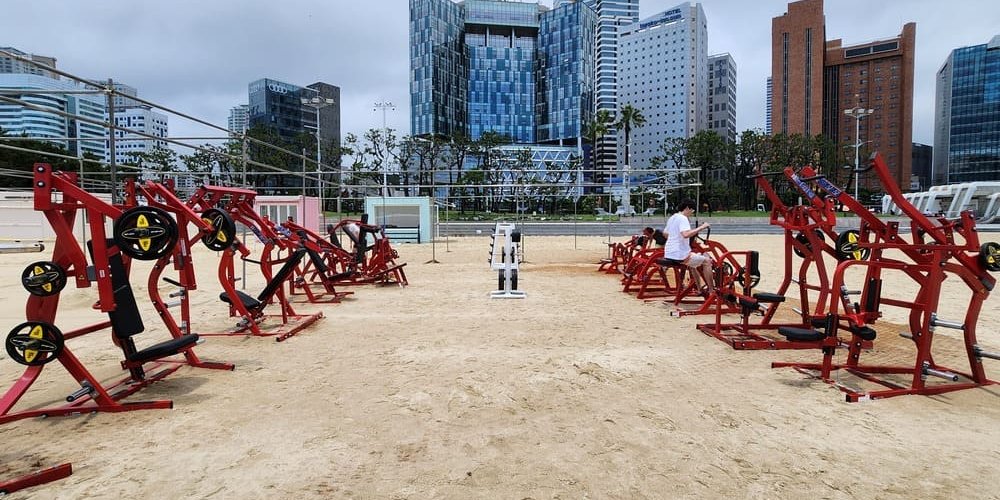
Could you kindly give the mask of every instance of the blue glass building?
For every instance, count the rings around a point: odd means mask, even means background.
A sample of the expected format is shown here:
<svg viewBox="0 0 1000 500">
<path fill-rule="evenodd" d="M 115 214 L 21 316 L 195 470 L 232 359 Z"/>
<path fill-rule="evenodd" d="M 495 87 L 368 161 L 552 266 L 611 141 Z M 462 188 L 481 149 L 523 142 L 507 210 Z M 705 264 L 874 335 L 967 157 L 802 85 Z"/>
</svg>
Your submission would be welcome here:
<svg viewBox="0 0 1000 500">
<path fill-rule="evenodd" d="M 950 55 L 938 73 L 935 121 L 934 176 L 935 183 L 953 183 L 1000 180 L 1000 35 L 996 35 L 989 43 L 956 49 Z"/>
<path fill-rule="evenodd" d="M 411 76 L 411 135 L 451 135 L 462 133 L 475 140 L 490 131 L 508 136 L 518 144 L 579 145 L 584 123 L 591 118 L 593 110 L 594 40 L 597 18 L 592 8 L 582 1 L 558 0 L 552 10 L 535 2 L 517 2 L 493 0 L 467 0 L 459 4 L 449 0 L 410 0 Z"/>
</svg>

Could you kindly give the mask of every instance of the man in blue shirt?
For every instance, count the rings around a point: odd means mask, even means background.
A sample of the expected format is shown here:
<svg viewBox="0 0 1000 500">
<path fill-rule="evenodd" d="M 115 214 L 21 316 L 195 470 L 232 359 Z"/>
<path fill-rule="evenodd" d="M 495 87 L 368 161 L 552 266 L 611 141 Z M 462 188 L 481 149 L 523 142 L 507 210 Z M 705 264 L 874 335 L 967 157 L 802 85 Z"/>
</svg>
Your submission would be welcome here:
<svg viewBox="0 0 1000 500">
<path fill-rule="evenodd" d="M 665 258 L 676 261 L 683 262 L 691 271 L 696 280 L 700 284 L 703 295 L 709 295 L 714 293 L 714 282 L 711 258 L 707 255 L 692 252 L 689 239 L 711 226 L 707 223 L 702 224 L 696 228 L 692 229 L 688 218 L 694 213 L 696 204 L 693 200 L 688 199 L 683 201 L 679 206 L 679 211 L 669 218 L 664 233 L 667 237 L 664 253 Z"/>
</svg>

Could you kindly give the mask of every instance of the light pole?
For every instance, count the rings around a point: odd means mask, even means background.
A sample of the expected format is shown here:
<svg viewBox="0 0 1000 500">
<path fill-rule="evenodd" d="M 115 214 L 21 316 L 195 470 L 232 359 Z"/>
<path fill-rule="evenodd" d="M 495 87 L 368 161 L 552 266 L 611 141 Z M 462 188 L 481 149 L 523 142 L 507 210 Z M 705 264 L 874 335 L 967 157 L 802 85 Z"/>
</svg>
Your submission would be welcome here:
<svg viewBox="0 0 1000 500">
<path fill-rule="evenodd" d="M 860 180 L 858 176 L 859 164 L 860 161 L 859 156 L 860 147 L 865 143 L 860 140 L 860 122 L 861 118 L 873 114 L 875 110 L 858 106 L 857 107 L 844 110 L 844 114 L 855 119 L 856 123 L 855 142 L 854 146 L 855 150 L 855 160 L 854 164 L 855 170 L 855 187 L 854 198 L 860 202 L 859 198 L 859 188 Z"/>
<path fill-rule="evenodd" d="M 382 110 L 382 128 L 385 134 L 387 146 L 388 144 L 388 129 L 386 125 L 386 111 L 389 110 L 395 111 L 395 105 L 390 101 L 376 101 L 374 105 L 373 111 Z M 383 197 L 388 196 L 388 185 L 387 180 L 388 166 L 388 162 L 383 163 Z"/>
<path fill-rule="evenodd" d="M 320 110 L 335 103 L 334 99 L 321 97 L 318 90 L 310 89 L 316 91 L 317 95 L 311 98 L 302 97 L 300 101 L 302 105 L 314 108 L 316 119 L 316 127 L 315 131 L 317 144 L 317 160 L 318 196 L 321 215 L 320 230 L 325 226 L 325 212 L 323 192 L 322 163 L 321 150 L 322 152 Z M 340 195 L 338 190 L 338 217 L 340 212 Z"/>
</svg>

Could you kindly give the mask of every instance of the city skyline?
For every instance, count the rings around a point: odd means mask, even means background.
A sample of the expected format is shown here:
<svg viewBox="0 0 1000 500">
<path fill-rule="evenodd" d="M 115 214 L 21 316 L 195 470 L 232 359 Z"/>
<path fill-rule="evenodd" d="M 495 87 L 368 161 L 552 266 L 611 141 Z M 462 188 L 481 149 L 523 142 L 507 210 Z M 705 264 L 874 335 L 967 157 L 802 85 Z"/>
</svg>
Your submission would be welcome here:
<svg viewBox="0 0 1000 500">
<path fill-rule="evenodd" d="M 33 3 L 6 5 L 0 45 L 15 47 L 26 52 L 55 57 L 59 68 L 81 76 L 97 79 L 112 77 L 135 86 L 145 98 L 225 127 L 230 108 L 246 102 L 246 82 L 264 78 L 301 82 L 324 81 L 342 87 L 343 133 L 359 133 L 382 126 L 382 115 L 372 110 L 375 101 L 393 101 L 397 110 L 387 113 L 386 124 L 400 135 L 409 135 L 409 50 L 407 1 L 318 3 L 302 1 L 250 6 L 228 0 L 205 4 L 186 0 L 163 4 L 138 5 L 116 0 L 108 0 L 85 6 L 42 0 Z M 940 3 L 926 0 L 881 2 L 871 5 L 860 0 L 841 0 L 826 3 L 827 36 L 849 45 L 892 36 L 907 22 L 917 22 L 913 141 L 933 145 L 935 75 L 952 49 L 984 43 L 999 32 L 1000 10 L 987 0 L 958 2 L 943 10 Z M 765 129 L 765 81 L 770 71 L 770 20 L 787 11 L 787 0 L 757 2 L 752 9 L 735 0 L 709 0 L 701 2 L 708 21 L 709 54 L 729 52 L 739 64 L 737 130 Z M 640 0 L 641 19 L 678 4 L 673 0 Z M 204 135 L 205 128 L 179 119 L 171 121 L 171 135 Z M 50 37 L 43 33 L 70 33 L 72 37 Z M 79 23 L 83 10 L 93 22 Z M 232 23 L 219 23 L 219 19 L 233 19 Z M 856 26 L 858 17 L 867 24 Z"/>
</svg>

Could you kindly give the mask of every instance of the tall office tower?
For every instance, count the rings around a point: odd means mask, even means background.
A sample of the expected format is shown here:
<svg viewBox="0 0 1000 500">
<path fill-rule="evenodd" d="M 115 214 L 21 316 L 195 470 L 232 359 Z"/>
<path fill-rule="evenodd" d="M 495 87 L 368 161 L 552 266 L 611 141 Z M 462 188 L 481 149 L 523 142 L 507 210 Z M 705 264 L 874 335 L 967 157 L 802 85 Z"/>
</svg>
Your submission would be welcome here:
<svg viewBox="0 0 1000 500">
<path fill-rule="evenodd" d="M 232 108 L 228 117 L 227 128 L 232 134 L 244 134 L 248 128 L 248 122 L 249 106 L 245 104 L 241 104 Z"/>
<path fill-rule="evenodd" d="M 411 122 L 411 136 L 450 136 L 469 133 L 467 125 L 469 80 L 468 58 L 464 43 L 465 6 L 447 0 L 410 0 L 409 7 L 410 56 L 411 74 L 410 90 Z"/>
<path fill-rule="evenodd" d="M 596 110 L 606 110 L 616 117 L 619 108 L 618 101 L 619 51 L 618 34 L 621 27 L 638 22 L 639 18 L 639 0 L 587 0 L 587 4 L 595 11 L 598 17 L 598 29 L 596 43 L 596 71 L 595 75 L 596 89 Z M 614 172 L 617 166 L 618 141 L 616 132 L 612 129 L 611 133 L 598 145 L 597 158 L 598 175 L 594 177 L 596 182 L 605 182 L 609 174 Z"/>
<path fill-rule="evenodd" d="M 1000 34 L 992 38 L 989 43 L 956 49 L 952 51 L 937 74 L 933 171 L 934 184 L 1000 180 Z"/>
<path fill-rule="evenodd" d="M 106 107 L 104 96 L 75 93 L 61 94 L 55 93 L 33 94 L 31 90 L 80 92 L 87 89 L 69 80 L 63 80 L 35 73 L 2 73 L 0 77 L 0 89 L 24 91 L 16 94 L 4 94 L 9 98 L 21 100 L 40 109 L 30 108 L 17 104 L 5 102 L 0 103 L 0 128 L 8 135 L 22 135 L 47 141 L 63 147 L 73 155 L 89 154 L 99 158 L 106 158 L 105 140 L 106 128 L 100 125 L 79 120 L 61 115 L 56 112 L 68 113 L 104 123 Z"/>
<path fill-rule="evenodd" d="M 817 135 L 822 132 L 823 66 L 825 35 L 825 20 L 823 12 L 823 0 L 802 0 L 788 4 L 788 13 L 772 19 L 772 68 L 773 90 L 772 129 L 774 133 Z"/>
<path fill-rule="evenodd" d="M 544 12 L 540 15 L 538 46 L 537 121 L 536 143 L 581 147 L 587 121 L 593 116 L 594 104 L 594 75 L 595 48 L 594 43 L 597 20 L 595 12 L 583 2 L 559 0 L 552 11 Z"/>
<path fill-rule="evenodd" d="M 736 92 L 737 72 L 736 63 L 729 53 L 725 53 L 708 57 L 708 118 L 707 129 L 715 132 L 729 143 L 735 143 L 737 138 L 736 117 Z"/>
<path fill-rule="evenodd" d="M 411 134 L 452 136 L 458 132 L 476 140 L 487 132 L 496 132 L 522 144 L 579 145 L 583 127 L 593 114 L 593 40 L 597 22 L 595 13 L 582 1 L 558 0 L 552 10 L 536 2 L 515 2 L 496 0 L 469 0 L 459 3 L 448 0 L 410 0 L 411 76 Z"/>
<path fill-rule="evenodd" d="M 932 186 L 932 166 L 933 146 L 917 143 L 913 143 L 912 148 L 912 171 L 909 189 L 914 192 L 925 191 Z"/>
<path fill-rule="evenodd" d="M 772 20 L 772 124 L 774 133 L 817 135 L 824 134 L 832 140 L 851 147 L 859 145 L 862 158 L 870 151 L 879 151 L 885 160 L 895 181 L 905 189 L 909 186 L 912 156 L 912 140 L 913 75 L 916 25 L 908 22 L 898 36 L 850 46 L 843 46 L 840 39 L 826 41 L 822 0 L 802 0 L 788 4 L 788 12 Z M 877 191 L 882 189 L 873 175 L 860 176 L 861 187 Z M 870 113 L 864 112 L 859 122 L 845 110 L 856 109 L 874 111 Z"/>
<path fill-rule="evenodd" d="M 634 170 L 647 168 L 652 158 L 661 154 L 661 146 L 667 138 L 675 137 L 686 138 L 707 127 L 708 90 L 707 22 L 700 3 L 685 3 L 634 24 L 623 27 L 619 33 L 619 106 L 630 105 L 640 110 L 646 120 L 646 124 L 631 131 L 629 164 Z M 624 156 L 624 132 L 619 130 L 619 153 Z"/>
<path fill-rule="evenodd" d="M 309 99 L 318 95 L 323 98 L 333 99 L 333 104 L 319 109 L 320 125 L 320 136 L 325 150 L 340 144 L 340 95 L 338 87 L 324 83 L 317 83 L 304 87 L 265 78 L 250 83 L 248 87 L 248 106 L 247 121 L 250 128 L 261 126 L 272 129 L 284 140 L 292 142 L 302 133 L 312 134 L 315 132 L 317 108 L 302 104 L 302 98 Z"/>
<path fill-rule="evenodd" d="M 136 106 L 115 110 L 115 126 L 128 130 L 115 130 L 116 143 L 114 152 L 117 163 L 134 163 L 138 161 L 138 154 L 151 152 L 155 149 L 168 149 L 167 141 L 149 139 L 146 135 L 150 135 L 161 138 L 166 138 L 168 134 L 168 117 L 149 108 Z M 111 152 L 110 142 L 106 142 L 107 150 L 106 160 L 110 159 Z M 139 136 L 136 132 L 144 134 Z"/>
<path fill-rule="evenodd" d="M 30 62 L 25 62 L 0 53 L 0 73 L 7 73 L 30 74 L 45 76 L 54 79 L 59 79 L 58 75 L 39 66 Z M 56 68 L 56 58 L 26 53 L 12 47 L 0 47 L 0 51 L 6 52 L 53 68 Z"/>
</svg>

